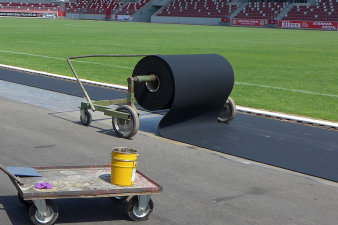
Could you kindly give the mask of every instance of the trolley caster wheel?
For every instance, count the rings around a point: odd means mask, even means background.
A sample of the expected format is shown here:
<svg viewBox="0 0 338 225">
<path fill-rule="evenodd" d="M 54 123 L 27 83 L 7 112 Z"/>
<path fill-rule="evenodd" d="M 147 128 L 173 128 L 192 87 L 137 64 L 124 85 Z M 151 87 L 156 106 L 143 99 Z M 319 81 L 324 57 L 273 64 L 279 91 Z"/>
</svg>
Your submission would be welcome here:
<svg viewBox="0 0 338 225">
<path fill-rule="evenodd" d="M 229 97 L 226 102 L 217 119 L 219 122 L 228 123 L 234 119 L 236 115 L 236 105 L 234 101 L 231 97 Z"/>
<path fill-rule="evenodd" d="M 92 120 L 92 117 L 90 112 L 86 109 L 81 109 L 80 112 L 80 120 L 82 124 L 82 125 L 87 126 L 89 126 Z"/>
<path fill-rule="evenodd" d="M 134 196 L 129 200 L 128 205 L 128 215 L 132 221 L 143 221 L 148 220 L 148 219 L 151 214 L 153 210 L 154 204 L 153 206 L 153 201 L 150 199 L 144 210 L 140 210 L 139 205 L 139 200 L 138 196 Z"/>
<path fill-rule="evenodd" d="M 33 204 L 33 201 L 29 200 L 24 200 L 22 196 L 18 193 L 18 198 L 19 200 L 24 206 L 29 207 Z"/>
<path fill-rule="evenodd" d="M 114 117 L 112 118 L 112 122 L 113 128 L 115 132 L 118 137 L 126 138 L 130 138 L 136 134 L 139 128 L 140 123 L 139 122 L 138 114 L 134 108 L 130 106 L 126 105 L 121 106 L 117 107 L 116 111 L 130 114 L 130 119 L 128 120 L 118 118 Z"/>
<path fill-rule="evenodd" d="M 49 200 L 45 200 L 46 204 L 46 215 L 41 215 L 36 206 L 34 205 L 36 204 L 32 204 L 29 211 L 29 216 L 34 225 L 50 225 L 54 224 L 58 217 L 58 209 L 56 205 L 53 201 Z"/>
</svg>

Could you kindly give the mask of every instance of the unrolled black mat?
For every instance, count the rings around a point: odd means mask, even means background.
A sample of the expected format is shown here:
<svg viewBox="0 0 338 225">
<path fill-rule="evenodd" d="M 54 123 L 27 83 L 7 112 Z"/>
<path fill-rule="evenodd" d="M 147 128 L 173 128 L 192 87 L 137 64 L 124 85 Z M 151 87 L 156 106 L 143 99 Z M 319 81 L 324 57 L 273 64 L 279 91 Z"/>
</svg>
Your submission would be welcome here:
<svg viewBox="0 0 338 225">
<path fill-rule="evenodd" d="M 197 118 L 172 125 L 160 130 L 161 135 L 167 138 L 198 146 L 271 165 L 318 177 L 338 182 L 338 135 L 337 131 L 324 129 L 259 117 L 242 114 L 237 114 L 236 118 L 230 124 L 216 123 L 215 119 L 205 120 L 200 116 L 201 121 L 198 130 L 193 122 Z M 77 96 L 83 96 L 77 84 L 72 82 L 39 76 L 16 71 L 11 71 L 4 69 L 0 69 L 0 79 L 56 91 Z M 91 91 L 90 96 L 98 96 L 94 99 L 112 99 L 125 97 L 125 92 L 99 87 L 94 87 Z M 211 72 L 205 75 L 211 77 Z M 190 94 L 187 90 L 186 94 Z"/>
<path fill-rule="evenodd" d="M 230 94 L 234 83 L 234 76 L 232 68 L 228 61 L 219 55 L 180 55 L 166 56 L 160 55 L 144 57 L 135 67 L 133 75 L 154 74 L 158 76 L 159 84 L 156 92 L 151 91 L 144 83 L 135 85 L 135 96 L 139 104 L 146 109 L 155 110 L 168 108 L 170 110 L 159 123 L 159 131 L 160 135 L 167 138 L 226 153 L 248 159 L 328 179 L 338 181 L 338 137 L 337 132 L 288 123 L 251 116 L 241 115 L 229 124 L 219 123 L 216 118 L 221 108 Z"/>
</svg>

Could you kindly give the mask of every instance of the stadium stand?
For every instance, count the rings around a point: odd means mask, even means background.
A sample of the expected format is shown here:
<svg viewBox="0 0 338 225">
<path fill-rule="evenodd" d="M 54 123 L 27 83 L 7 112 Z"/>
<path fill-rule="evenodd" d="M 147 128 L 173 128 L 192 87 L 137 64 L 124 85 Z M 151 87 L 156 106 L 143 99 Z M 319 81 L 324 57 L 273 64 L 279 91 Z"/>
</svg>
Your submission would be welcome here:
<svg viewBox="0 0 338 225">
<path fill-rule="evenodd" d="M 286 20 L 293 20 L 314 21 L 338 21 L 338 1 L 336 0 L 316 0 L 314 5 L 301 5 L 297 4 L 281 19 Z"/>
<path fill-rule="evenodd" d="M 89 14 L 105 14 L 108 12 L 109 14 L 113 13 L 117 15 L 132 15 L 134 14 L 150 1 L 151 0 L 141 0 L 138 2 L 128 2 L 126 3 L 122 1 L 116 0 L 92 0 L 94 1 L 86 0 L 78 0 L 78 1 L 71 3 L 66 3 L 66 12 L 70 13 Z"/>
<path fill-rule="evenodd" d="M 1 2 L 0 5 L 0 12 L 33 12 L 40 13 L 53 12 L 57 12 L 58 10 L 59 4 L 57 3 L 40 3 L 16 2 Z"/>
<path fill-rule="evenodd" d="M 232 4 L 227 4 L 232 1 L 222 0 L 174 0 L 157 15 L 159 16 L 165 16 L 188 17 L 207 17 L 212 18 L 216 17 L 217 18 L 226 17 L 230 15 L 237 9 L 238 5 Z"/>
<path fill-rule="evenodd" d="M 65 4 L 67 14 L 68 13 L 83 13 L 86 9 L 88 5 L 91 2 L 88 0 L 79 0 L 75 2 L 70 2 Z"/>
<path fill-rule="evenodd" d="M 90 3 L 85 13 L 90 14 L 105 14 L 107 10 L 111 13 L 115 11 L 120 8 L 123 4 L 123 2 L 120 2 L 116 0 L 95 0 L 91 2 Z"/>
<path fill-rule="evenodd" d="M 235 16 L 235 18 L 256 19 L 265 19 L 274 20 L 289 3 L 287 2 L 249 2 L 247 6 Z"/>
<path fill-rule="evenodd" d="M 55 3 L 54 0 L 5 0 L 5 2 L 0 1 L 0 9 L 1 15 L 8 16 L 15 16 L 19 13 L 33 12 L 48 15 L 57 13 L 57 16 L 65 16 L 69 14 L 68 18 L 75 19 L 98 19 L 119 20 L 125 18 L 133 18 L 128 21 L 139 21 L 169 23 L 178 23 L 201 24 L 216 25 L 222 22 L 231 25 L 249 25 L 256 24 L 255 20 L 260 22 L 259 26 L 275 27 L 282 26 L 278 23 L 282 23 L 289 28 L 295 26 L 294 24 L 286 24 L 291 21 L 310 21 L 335 22 L 326 26 L 334 26 L 338 21 L 338 0 L 153 0 L 69 0 L 69 2 L 63 2 Z M 135 14 L 144 7 L 142 13 Z"/>
<path fill-rule="evenodd" d="M 130 2 L 124 5 L 122 9 L 117 12 L 116 15 L 132 15 L 134 14 L 150 1 L 151 0 L 141 0 L 138 2 Z"/>
</svg>

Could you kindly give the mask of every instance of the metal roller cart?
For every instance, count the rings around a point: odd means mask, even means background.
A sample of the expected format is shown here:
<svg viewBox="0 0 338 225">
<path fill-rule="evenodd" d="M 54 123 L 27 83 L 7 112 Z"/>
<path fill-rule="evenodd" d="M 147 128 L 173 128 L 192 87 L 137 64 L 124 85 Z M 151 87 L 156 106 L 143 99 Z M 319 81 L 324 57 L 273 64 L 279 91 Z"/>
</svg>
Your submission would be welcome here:
<svg viewBox="0 0 338 225">
<path fill-rule="evenodd" d="M 153 88 L 159 86 L 158 80 L 156 75 L 142 75 L 135 77 L 130 77 L 127 79 L 128 83 L 128 94 L 126 99 L 105 100 L 97 101 L 92 101 L 78 76 L 72 64 L 71 63 L 71 59 L 87 58 L 94 57 L 135 57 L 148 56 L 146 55 L 87 55 L 83 56 L 68 57 L 67 61 L 73 73 L 85 96 L 86 102 L 81 102 L 80 113 L 80 121 L 84 126 L 88 126 L 91 122 L 92 118 L 91 114 L 88 110 L 96 111 L 96 110 L 104 113 L 104 115 L 111 116 L 113 128 L 117 136 L 125 138 L 130 138 L 136 134 L 139 128 L 139 118 L 137 110 L 135 106 L 134 87 L 134 82 L 144 82 L 149 89 L 149 90 L 153 91 Z M 120 105 L 114 109 L 111 105 Z"/>
<path fill-rule="evenodd" d="M 100 57 L 135 57 L 150 56 L 148 55 L 122 55 L 118 54 L 114 55 L 108 54 L 110 55 L 89 55 L 69 57 L 67 61 L 74 75 L 84 94 L 86 101 L 81 102 L 80 111 L 80 120 L 83 125 L 88 127 L 91 122 L 92 118 L 90 111 L 89 110 L 102 112 L 106 115 L 112 117 L 112 126 L 117 136 L 124 138 L 130 138 L 136 134 L 140 125 L 138 112 L 135 106 L 136 99 L 135 98 L 134 83 L 145 83 L 145 86 L 148 91 L 153 93 L 157 92 L 160 87 L 160 80 L 156 74 L 148 74 L 132 76 L 127 79 L 128 85 L 128 91 L 127 98 L 125 99 L 104 100 L 96 101 L 92 101 L 78 76 L 71 62 L 72 59 Z M 228 123 L 236 116 L 236 103 L 229 97 L 226 102 L 217 119 L 220 122 Z M 112 105 L 119 105 L 116 109 Z"/>
<path fill-rule="evenodd" d="M 150 195 L 162 192 L 162 187 L 139 171 L 136 172 L 135 183 L 133 186 L 117 186 L 110 183 L 110 177 L 111 165 L 79 166 L 51 167 L 35 167 L 36 171 L 43 176 L 39 177 L 17 177 L 10 173 L 7 169 L 0 165 L 0 169 L 6 173 L 9 177 L 18 191 L 18 198 L 23 204 L 29 207 L 29 216 L 34 225 L 49 225 L 54 224 L 58 217 L 58 208 L 52 199 L 79 198 L 91 198 L 112 197 L 123 200 L 127 199 L 128 196 L 132 196 L 128 202 L 127 211 L 130 218 L 135 221 L 140 221 L 147 220 L 152 212 L 154 206 Z M 53 187 L 50 189 L 37 189 L 35 184 L 47 182 Z"/>
</svg>

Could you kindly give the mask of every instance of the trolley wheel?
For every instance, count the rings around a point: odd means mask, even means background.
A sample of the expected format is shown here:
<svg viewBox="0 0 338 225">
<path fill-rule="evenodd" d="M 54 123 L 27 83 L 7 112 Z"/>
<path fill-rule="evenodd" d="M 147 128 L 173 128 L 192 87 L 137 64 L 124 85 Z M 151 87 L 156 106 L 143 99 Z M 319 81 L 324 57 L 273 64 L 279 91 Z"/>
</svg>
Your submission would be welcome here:
<svg viewBox="0 0 338 225">
<path fill-rule="evenodd" d="M 80 119 L 81 123 L 85 126 L 89 126 L 92 120 L 92 117 L 90 112 L 86 109 L 84 109 L 82 114 L 82 112 L 80 114 Z M 79 110 L 81 111 L 83 110 Z"/>
<path fill-rule="evenodd" d="M 122 105 L 124 106 L 119 106 L 116 110 L 116 111 L 130 114 L 130 119 L 128 120 L 118 118 L 114 117 L 112 118 L 112 122 L 113 128 L 117 136 L 125 138 L 130 138 L 136 134 L 139 128 L 139 120 L 137 111 L 132 107 L 127 105 Z"/>
<path fill-rule="evenodd" d="M 154 207 L 153 202 L 150 198 L 149 201 L 144 212 L 140 212 L 139 207 L 139 203 L 138 196 L 134 196 L 129 200 L 128 205 L 128 216 L 134 221 L 143 221 L 148 220 L 148 219 L 152 212 Z"/>
<path fill-rule="evenodd" d="M 34 225 L 52 225 L 57 220 L 58 216 L 58 209 L 56 205 L 53 201 L 49 200 L 45 200 L 46 202 L 47 211 L 47 215 L 46 216 L 42 216 L 39 212 L 34 204 L 31 205 L 29 212 L 29 216 Z"/>
<path fill-rule="evenodd" d="M 229 97 L 226 102 L 224 106 L 217 119 L 218 119 L 219 123 L 220 122 L 228 123 L 233 120 L 236 115 L 236 105 L 234 100 L 230 97 Z"/>
<path fill-rule="evenodd" d="M 33 201 L 29 200 L 24 200 L 22 196 L 18 193 L 18 198 L 19 200 L 24 206 L 29 207 L 33 204 Z"/>
</svg>

